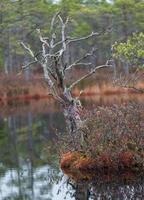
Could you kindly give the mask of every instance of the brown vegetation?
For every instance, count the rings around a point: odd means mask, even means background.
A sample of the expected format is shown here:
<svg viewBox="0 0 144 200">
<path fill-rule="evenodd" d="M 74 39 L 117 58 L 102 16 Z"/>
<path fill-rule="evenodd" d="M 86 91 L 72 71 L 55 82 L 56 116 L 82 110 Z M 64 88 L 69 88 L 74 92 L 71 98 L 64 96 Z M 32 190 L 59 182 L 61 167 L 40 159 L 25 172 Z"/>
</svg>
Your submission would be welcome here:
<svg viewBox="0 0 144 200">
<path fill-rule="evenodd" d="M 119 155 L 119 162 L 124 164 L 125 168 L 119 167 L 119 169 L 115 170 L 114 165 L 115 167 L 115 163 L 112 163 L 112 162 L 111 158 L 106 155 L 103 155 L 97 159 L 87 157 L 83 154 L 79 152 L 68 152 L 64 154 L 63 155 L 61 161 L 61 168 L 65 174 L 66 174 L 73 179 L 77 181 L 85 180 L 85 181 L 97 178 L 105 182 L 108 182 L 113 180 L 120 179 L 124 181 L 128 181 L 135 180 L 136 177 L 138 177 L 143 174 L 143 170 L 141 170 L 141 172 L 137 170 L 135 170 L 129 167 L 132 162 L 133 158 L 131 153 L 129 152 L 124 152 Z"/>
<path fill-rule="evenodd" d="M 128 174 L 141 172 L 142 174 L 144 171 L 144 117 L 144 104 L 131 103 L 131 104 L 122 105 L 120 106 L 114 105 L 110 107 L 100 107 L 96 109 L 96 110 L 89 114 L 89 118 L 86 122 L 86 125 L 78 131 L 74 144 L 78 150 L 73 152 L 74 146 L 72 147 L 73 137 L 67 147 L 63 152 L 68 151 L 68 153 L 62 155 L 61 164 L 62 169 L 70 172 L 77 171 L 84 172 L 84 174 L 93 172 L 95 173 L 99 172 L 103 174 L 108 174 L 106 173 L 114 174 L 122 172 Z M 81 134 L 83 137 L 83 142 L 81 139 Z"/>
<path fill-rule="evenodd" d="M 25 80 L 24 76 L 10 75 L 8 75 L 0 74 L 0 101 L 4 101 L 3 102 L 11 100 L 29 100 L 33 99 L 38 100 L 42 98 L 48 98 L 50 97 L 48 89 L 46 85 L 43 81 L 43 78 L 41 74 L 36 74 L 33 76 L 31 75 L 29 80 Z M 108 78 L 101 74 L 99 74 L 90 81 L 88 80 L 81 85 L 73 89 L 73 95 L 75 96 L 79 96 L 81 89 L 85 88 L 82 93 L 80 97 L 87 97 L 97 95 L 109 95 L 109 96 L 113 95 L 130 94 L 134 94 L 138 93 L 138 91 L 131 88 L 123 88 L 118 86 L 114 86 Z M 142 89 L 140 88 L 144 88 L 144 83 L 141 79 L 141 81 L 137 83 L 136 87 Z M 83 71 L 81 72 L 78 71 L 76 74 L 82 75 L 85 73 Z M 102 78 L 101 83 L 97 76 L 99 75 Z M 68 80 L 72 80 L 71 76 L 70 79 Z"/>
<path fill-rule="evenodd" d="M 0 76 L 0 101 L 5 102 L 5 101 L 16 100 L 28 100 L 33 99 L 38 100 L 42 98 L 46 98 L 50 97 L 48 94 L 48 90 L 43 83 L 43 82 L 40 77 L 40 75 L 36 76 L 31 76 L 29 80 L 27 80 L 23 77 L 25 76 L 7 75 L 9 76 L 2 74 Z"/>
<path fill-rule="evenodd" d="M 126 88 L 118 86 L 115 86 L 111 83 L 104 83 L 100 85 L 93 84 L 92 86 L 88 86 L 84 89 L 82 94 L 80 95 L 84 96 L 101 95 L 113 95 L 128 94 L 132 94 L 139 93 L 139 92 L 136 88 L 142 89 L 144 88 L 144 84 L 143 82 L 139 82 L 135 87 L 135 88 Z M 79 88 L 75 88 L 73 91 L 73 94 L 77 96 L 79 95 L 80 91 L 80 89 Z"/>
</svg>

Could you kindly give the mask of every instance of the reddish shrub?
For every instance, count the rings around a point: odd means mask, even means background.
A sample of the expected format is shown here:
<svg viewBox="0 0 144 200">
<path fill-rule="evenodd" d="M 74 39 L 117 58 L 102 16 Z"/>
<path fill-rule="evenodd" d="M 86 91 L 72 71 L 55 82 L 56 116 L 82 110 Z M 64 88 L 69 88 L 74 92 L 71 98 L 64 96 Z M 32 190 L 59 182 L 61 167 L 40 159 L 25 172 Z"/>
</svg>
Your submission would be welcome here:
<svg viewBox="0 0 144 200">
<path fill-rule="evenodd" d="M 114 165 L 111 155 L 104 153 L 101 154 L 101 156 L 100 154 L 96 160 L 97 161 L 96 164 L 96 168 L 97 166 L 100 170 L 101 169 L 105 168 L 110 169 L 114 168 Z"/>
<path fill-rule="evenodd" d="M 119 161 L 120 165 L 123 165 L 125 167 L 131 167 L 134 163 L 134 152 L 126 151 L 128 152 L 120 152 L 119 157 Z"/>
<path fill-rule="evenodd" d="M 144 123 L 144 103 L 139 104 L 133 103 L 125 104 L 120 106 L 116 105 L 109 107 L 100 107 L 93 111 L 93 113 L 88 115 L 88 118 L 84 126 L 75 133 L 74 138 L 70 138 L 69 136 L 65 138 L 66 145 L 69 149 L 69 151 L 74 148 L 73 144 L 77 147 L 78 151 L 82 153 L 77 156 L 73 161 L 72 165 L 75 170 L 79 170 L 81 171 L 86 170 L 106 171 L 110 171 L 114 173 L 121 171 L 125 171 L 128 169 L 133 172 L 144 172 L 144 141 L 143 137 Z M 83 142 L 81 139 L 81 134 L 83 137 Z"/>
</svg>

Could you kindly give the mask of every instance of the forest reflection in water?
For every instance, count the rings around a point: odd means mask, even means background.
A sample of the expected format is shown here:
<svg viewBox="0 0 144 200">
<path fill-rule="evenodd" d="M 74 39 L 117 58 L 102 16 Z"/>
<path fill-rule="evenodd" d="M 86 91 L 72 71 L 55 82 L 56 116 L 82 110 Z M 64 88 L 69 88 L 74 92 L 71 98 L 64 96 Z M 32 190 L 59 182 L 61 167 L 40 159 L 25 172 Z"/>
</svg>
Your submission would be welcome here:
<svg viewBox="0 0 144 200">
<path fill-rule="evenodd" d="M 75 183 L 62 173 L 59 167 L 59 156 L 57 148 L 57 138 L 56 133 L 63 132 L 65 129 L 65 124 L 63 115 L 58 105 L 51 100 L 39 100 L 41 101 L 21 102 L 7 102 L 7 104 L 1 104 L 0 111 L 0 200 L 4 200 L 8 199 L 15 200 L 17 199 L 22 200 L 46 200 L 44 199 L 53 200 L 71 200 L 78 199 L 76 200 L 97 199 L 101 200 L 106 199 L 120 199 L 118 200 L 127 199 L 144 199 L 144 185 L 142 177 L 126 182 L 122 181 L 108 182 L 101 182 L 97 180 L 82 183 L 80 182 Z M 86 99 L 82 99 L 83 104 L 90 109 L 97 105 L 110 105 L 114 103 L 119 103 L 128 102 L 131 98 L 131 101 L 143 101 L 144 97 L 138 95 L 134 97 L 123 96 L 121 97 L 114 96 L 102 97 L 98 96 Z"/>
</svg>

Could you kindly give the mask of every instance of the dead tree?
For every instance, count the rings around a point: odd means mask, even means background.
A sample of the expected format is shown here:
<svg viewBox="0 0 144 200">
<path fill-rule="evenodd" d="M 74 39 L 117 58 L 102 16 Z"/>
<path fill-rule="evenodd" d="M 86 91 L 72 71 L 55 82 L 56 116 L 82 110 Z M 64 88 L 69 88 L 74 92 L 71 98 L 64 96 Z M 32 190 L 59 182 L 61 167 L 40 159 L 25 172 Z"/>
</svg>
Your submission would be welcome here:
<svg viewBox="0 0 144 200">
<path fill-rule="evenodd" d="M 47 38 L 42 36 L 41 32 L 38 28 L 37 31 L 41 44 L 42 49 L 39 53 L 35 54 L 29 46 L 22 42 L 21 43 L 22 46 L 33 59 L 34 60 L 21 68 L 24 69 L 28 68 L 32 65 L 39 63 L 43 69 L 44 76 L 44 80 L 45 80 L 53 98 L 57 100 L 62 106 L 64 110 L 64 113 L 68 126 L 70 132 L 73 132 L 83 124 L 81 118 L 79 111 L 80 105 L 80 101 L 76 98 L 73 97 L 71 91 L 78 83 L 87 78 L 93 74 L 99 69 L 110 66 L 109 64 L 105 64 L 100 66 L 93 66 L 90 71 L 86 72 L 88 73 L 75 81 L 70 85 L 67 84 L 66 81 L 67 72 L 71 70 L 74 67 L 78 65 L 91 66 L 91 63 L 86 63 L 85 60 L 87 58 L 94 55 L 95 50 L 93 48 L 92 50 L 70 64 L 69 65 L 67 61 L 68 51 L 68 46 L 72 44 L 80 41 L 84 41 L 93 37 L 99 36 L 108 32 L 108 29 L 100 33 L 94 32 L 84 37 L 76 38 L 72 38 L 67 36 L 66 31 L 66 27 L 68 22 L 68 18 L 65 22 L 62 18 L 58 12 L 53 18 L 51 22 L 51 38 Z M 61 34 L 60 40 L 57 39 L 57 35 L 55 32 L 55 25 L 58 21 L 61 26 Z"/>
</svg>

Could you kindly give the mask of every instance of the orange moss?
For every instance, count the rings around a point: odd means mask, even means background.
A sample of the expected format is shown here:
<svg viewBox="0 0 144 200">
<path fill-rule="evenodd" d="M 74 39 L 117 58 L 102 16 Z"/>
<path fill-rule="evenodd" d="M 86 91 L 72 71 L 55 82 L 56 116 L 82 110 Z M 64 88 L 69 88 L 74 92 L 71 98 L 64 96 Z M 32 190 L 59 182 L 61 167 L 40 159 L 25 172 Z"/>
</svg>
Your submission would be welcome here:
<svg viewBox="0 0 144 200">
<path fill-rule="evenodd" d="M 91 158 L 86 157 L 80 153 L 78 152 L 69 152 L 62 155 L 61 163 L 60 166 L 61 164 L 61 169 L 65 171 L 70 170 L 72 172 L 83 171 L 93 169 L 95 165 L 95 160 L 94 160 Z"/>
<path fill-rule="evenodd" d="M 62 155 L 61 163 L 61 167 L 62 169 L 71 168 L 69 169 L 84 170 L 93 169 L 95 165 L 95 160 L 91 158 L 86 157 L 80 153 L 78 152 L 70 152 L 66 153 Z"/>
<path fill-rule="evenodd" d="M 67 168 L 65 169 L 72 168 L 73 168 L 74 162 L 76 162 L 80 157 L 80 153 L 76 152 L 69 152 L 67 153 L 66 153 L 62 155 L 61 164 L 61 168 L 63 169 Z"/>
<path fill-rule="evenodd" d="M 78 180 L 90 180 L 92 178 L 93 174 L 91 170 L 90 169 L 92 167 L 94 167 L 94 163 L 92 159 L 84 157 L 81 153 L 77 152 L 69 152 L 62 155 L 61 164 L 61 168 L 65 174 L 66 174 L 73 179 L 77 181 Z M 87 171 L 85 174 L 85 170 Z M 89 167 L 89 171 L 88 170 Z"/>
<path fill-rule="evenodd" d="M 76 162 L 75 160 L 74 167 L 74 168 L 80 170 L 85 171 L 94 169 L 95 165 L 95 160 L 91 158 L 86 157 L 82 157 L 82 155 Z"/>
<path fill-rule="evenodd" d="M 128 152 L 123 152 L 119 153 L 115 159 L 115 163 L 112 157 L 111 156 L 107 154 L 102 154 L 97 156 L 97 158 L 91 158 L 83 155 L 82 153 L 78 152 L 68 152 L 62 155 L 61 164 L 61 168 L 65 174 L 66 174 L 70 177 L 76 180 L 80 179 L 82 180 L 83 179 L 88 180 L 92 178 L 96 175 L 101 174 L 101 176 L 104 180 L 108 181 L 112 179 L 117 173 L 122 173 L 122 178 L 125 178 L 125 180 L 132 179 L 135 175 L 135 173 L 138 169 L 138 167 L 141 172 L 141 165 L 140 165 L 135 161 L 136 153 L 134 155 L 134 152 L 126 151 Z M 135 171 L 135 165 L 137 166 L 137 170 Z"/>
</svg>

